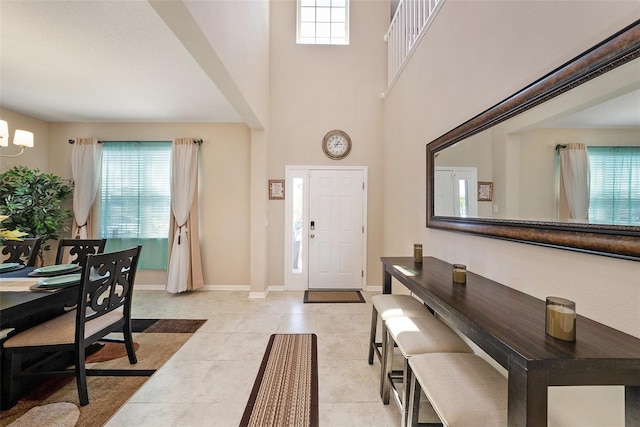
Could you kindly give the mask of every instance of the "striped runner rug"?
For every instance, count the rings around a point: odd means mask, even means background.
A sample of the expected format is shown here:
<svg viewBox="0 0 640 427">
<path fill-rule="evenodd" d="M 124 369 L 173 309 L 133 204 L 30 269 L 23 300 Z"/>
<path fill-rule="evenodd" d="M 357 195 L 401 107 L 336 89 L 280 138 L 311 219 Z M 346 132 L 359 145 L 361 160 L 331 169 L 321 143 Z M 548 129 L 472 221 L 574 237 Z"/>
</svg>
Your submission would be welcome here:
<svg viewBox="0 0 640 427">
<path fill-rule="evenodd" d="M 317 335 L 313 334 L 273 334 L 270 338 L 254 385 L 240 424 L 241 427 L 253 426 L 302 427 L 314 427 L 319 425 L 318 405 Z"/>
</svg>

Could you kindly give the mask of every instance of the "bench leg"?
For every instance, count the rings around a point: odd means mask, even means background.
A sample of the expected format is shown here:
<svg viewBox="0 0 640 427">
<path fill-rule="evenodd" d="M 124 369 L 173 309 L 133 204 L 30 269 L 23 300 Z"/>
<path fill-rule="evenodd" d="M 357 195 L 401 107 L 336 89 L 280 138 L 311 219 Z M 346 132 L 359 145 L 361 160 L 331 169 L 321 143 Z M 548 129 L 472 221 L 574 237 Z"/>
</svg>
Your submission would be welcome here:
<svg viewBox="0 0 640 427">
<path fill-rule="evenodd" d="M 376 336 L 377 330 L 378 314 L 375 305 L 372 309 L 372 314 L 370 334 L 369 352 L 368 359 L 368 364 L 372 366 L 374 359 L 374 351 L 377 352 Z"/>
<path fill-rule="evenodd" d="M 408 426 L 414 427 L 418 425 L 421 388 L 415 376 L 411 374 L 411 377 L 408 389 L 409 389 L 409 395 L 406 401 L 406 405 L 408 410 L 406 422 L 401 425 L 404 426 L 410 427 Z"/>
<path fill-rule="evenodd" d="M 391 383 L 390 376 L 392 372 L 394 344 L 395 344 L 383 323 L 382 333 L 383 337 L 382 351 L 381 388 L 381 394 L 382 400 L 385 405 L 389 404 L 390 397 Z"/>
<path fill-rule="evenodd" d="M 403 375 L 403 385 L 402 406 L 401 410 L 402 410 L 401 426 L 406 426 L 409 419 L 409 407 L 411 404 L 410 398 L 411 390 L 411 384 L 413 375 L 407 359 L 404 360 Z"/>
</svg>

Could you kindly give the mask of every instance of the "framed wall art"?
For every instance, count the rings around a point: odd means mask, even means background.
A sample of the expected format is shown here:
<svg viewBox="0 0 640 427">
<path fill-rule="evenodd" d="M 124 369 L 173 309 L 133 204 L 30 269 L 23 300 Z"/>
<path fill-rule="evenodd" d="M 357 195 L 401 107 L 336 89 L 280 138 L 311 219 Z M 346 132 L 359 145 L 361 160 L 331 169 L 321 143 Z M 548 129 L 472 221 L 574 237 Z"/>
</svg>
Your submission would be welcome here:
<svg viewBox="0 0 640 427">
<path fill-rule="evenodd" d="M 268 184 L 269 192 L 269 200 L 285 200 L 285 180 L 269 180 Z"/>
<path fill-rule="evenodd" d="M 493 191 L 493 183 L 491 182 L 478 182 L 478 196 L 477 200 L 480 201 L 492 201 Z"/>
</svg>

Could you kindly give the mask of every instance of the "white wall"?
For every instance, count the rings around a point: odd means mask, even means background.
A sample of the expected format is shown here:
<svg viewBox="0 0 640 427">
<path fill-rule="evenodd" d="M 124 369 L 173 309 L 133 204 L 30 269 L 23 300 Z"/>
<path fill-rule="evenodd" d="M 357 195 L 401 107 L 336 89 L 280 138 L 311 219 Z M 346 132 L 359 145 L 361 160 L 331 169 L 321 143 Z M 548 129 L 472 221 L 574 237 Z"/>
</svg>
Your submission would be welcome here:
<svg viewBox="0 0 640 427">
<path fill-rule="evenodd" d="M 191 1 L 185 2 L 189 10 L 228 71 L 255 114 L 264 126 L 268 125 L 269 113 L 269 0 L 253 0 L 251 1 Z"/>
<path fill-rule="evenodd" d="M 550 294 L 575 300 L 580 314 L 640 338 L 640 263 L 436 230 L 425 229 L 426 207 L 425 144 L 498 102 L 629 24 L 640 15 L 640 3 L 630 2 L 457 1 L 447 0 L 384 104 L 384 185 L 383 224 L 385 256 L 410 256 L 413 242 L 423 242 L 425 253 L 452 262 L 464 263 L 472 271 L 542 299 Z M 622 412 L 620 388 L 582 388 L 577 391 L 564 389 L 551 391 L 551 425 L 619 425 Z M 571 410 L 564 412 L 558 410 L 558 404 L 566 404 Z M 578 394 L 590 394 L 581 403 Z"/>
</svg>

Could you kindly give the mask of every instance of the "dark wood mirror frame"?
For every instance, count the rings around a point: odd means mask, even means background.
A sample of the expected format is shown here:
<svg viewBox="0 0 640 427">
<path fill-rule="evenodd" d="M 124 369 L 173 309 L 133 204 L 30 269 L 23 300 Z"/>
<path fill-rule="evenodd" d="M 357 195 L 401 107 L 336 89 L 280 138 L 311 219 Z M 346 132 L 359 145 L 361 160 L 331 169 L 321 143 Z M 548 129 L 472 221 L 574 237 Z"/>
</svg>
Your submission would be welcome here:
<svg viewBox="0 0 640 427">
<path fill-rule="evenodd" d="M 519 114 L 640 56 L 640 19 L 634 23 L 501 102 L 464 123 L 428 144 L 426 156 L 427 190 L 427 227 L 432 228 L 473 234 L 513 241 L 640 261 L 640 227 L 559 222 L 547 222 L 484 218 L 465 218 L 434 215 L 434 160 L 437 152 Z"/>
</svg>

